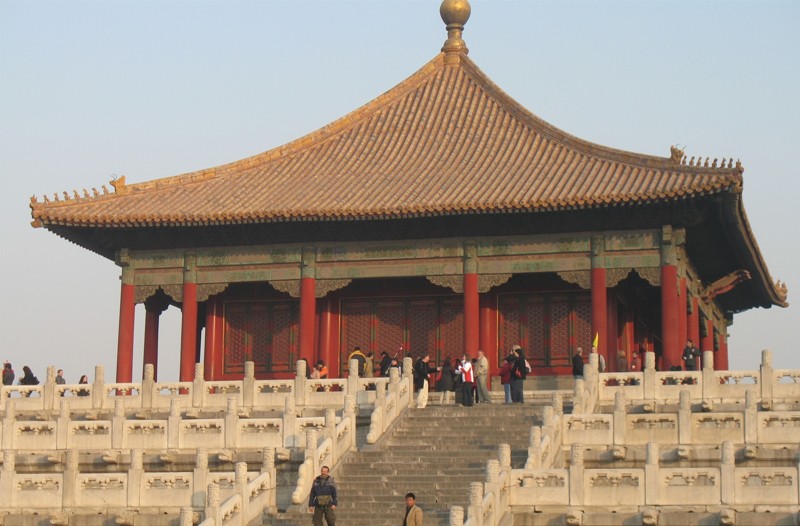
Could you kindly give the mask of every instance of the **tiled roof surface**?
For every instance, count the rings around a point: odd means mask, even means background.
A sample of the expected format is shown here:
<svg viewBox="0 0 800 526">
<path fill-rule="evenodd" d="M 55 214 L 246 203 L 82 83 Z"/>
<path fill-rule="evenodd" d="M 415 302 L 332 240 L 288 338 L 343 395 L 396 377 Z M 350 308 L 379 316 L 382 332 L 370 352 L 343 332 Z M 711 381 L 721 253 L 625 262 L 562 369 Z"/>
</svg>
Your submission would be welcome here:
<svg viewBox="0 0 800 526">
<path fill-rule="evenodd" d="M 693 166 L 672 159 L 629 153 L 583 141 L 561 131 L 527 111 L 496 86 L 464 54 L 454 63 L 447 63 L 443 52 L 405 81 L 363 107 L 317 131 L 281 147 L 227 165 L 173 177 L 128 185 L 118 182 L 114 193 L 56 201 L 32 201 L 34 225 L 100 226 L 187 225 L 277 221 L 299 219 L 346 219 L 413 216 L 490 211 L 557 209 L 679 199 L 741 188 L 741 169 L 728 164 L 724 168 Z"/>
</svg>

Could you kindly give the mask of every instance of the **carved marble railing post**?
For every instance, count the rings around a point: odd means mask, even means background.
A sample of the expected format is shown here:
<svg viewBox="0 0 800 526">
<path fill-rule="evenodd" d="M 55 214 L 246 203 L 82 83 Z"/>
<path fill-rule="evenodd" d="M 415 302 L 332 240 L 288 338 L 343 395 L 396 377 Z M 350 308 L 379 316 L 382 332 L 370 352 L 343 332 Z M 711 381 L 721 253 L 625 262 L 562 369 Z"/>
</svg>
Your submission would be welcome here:
<svg viewBox="0 0 800 526">
<path fill-rule="evenodd" d="M 463 526 L 464 522 L 464 511 L 463 507 L 459 506 L 453 506 L 450 508 L 449 521 L 449 526 Z"/>
<path fill-rule="evenodd" d="M 78 466 L 79 458 L 79 450 L 75 449 L 68 449 L 65 454 L 66 458 L 63 472 L 62 505 L 65 508 L 75 507 L 77 502 L 76 495 L 78 489 L 77 476 L 79 472 Z"/>
<path fill-rule="evenodd" d="M 268 489 L 269 495 L 268 504 L 267 502 L 269 512 L 274 513 L 277 511 L 277 490 L 276 475 L 277 473 L 275 465 L 276 449 L 273 447 L 267 447 L 263 449 L 262 460 L 261 473 L 269 473 L 269 485 Z"/>
<path fill-rule="evenodd" d="M 615 395 L 613 414 L 613 438 L 614 444 L 621 445 L 626 443 L 625 437 L 627 421 L 627 405 L 624 392 L 618 390 Z"/>
<path fill-rule="evenodd" d="M 539 426 L 535 426 L 530 429 L 529 438 L 528 457 L 524 468 L 527 469 L 542 468 L 542 458 L 543 454 L 542 447 L 542 428 Z"/>
<path fill-rule="evenodd" d="M 496 521 L 503 513 L 500 509 L 500 499 L 502 490 L 500 474 L 501 470 L 500 461 L 495 459 L 491 459 L 487 461 L 486 474 L 485 493 L 492 493 L 493 513 Z M 494 526 L 493 524 L 488 526 Z"/>
<path fill-rule="evenodd" d="M 386 407 L 387 410 L 385 414 L 389 417 L 389 422 L 393 421 L 395 417 L 401 409 L 398 406 L 400 402 L 400 393 L 401 381 L 399 369 L 395 367 L 389 368 L 389 394 L 394 396 L 395 403 L 393 408 Z M 384 426 L 386 426 L 388 422 L 384 421 Z"/>
<path fill-rule="evenodd" d="M 192 408 L 201 408 L 206 404 L 204 404 L 206 397 L 206 390 L 204 384 L 204 363 L 195 363 L 195 376 L 192 382 Z"/>
<path fill-rule="evenodd" d="M 551 405 L 553 409 L 555 416 L 556 414 L 559 418 L 563 416 L 563 398 L 561 393 L 557 392 L 553 392 L 551 396 Z"/>
<path fill-rule="evenodd" d="M 645 483 L 645 489 L 644 493 L 645 499 L 645 505 L 654 505 L 660 503 L 660 492 L 659 473 L 660 453 L 658 443 L 652 442 L 648 442 L 646 446 Z"/>
<path fill-rule="evenodd" d="M 2 449 L 11 449 L 15 447 L 14 440 L 14 433 L 13 433 L 16 414 L 16 401 L 10 398 L 6 400 L 5 409 L 5 413 L 3 418 L 2 435 Z"/>
<path fill-rule="evenodd" d="M 206 499 L 205 491 L 207 487 L 209 471 L 209 454 L 207 449 L 203 448 L 197 448 L 195 458 L 195 466 L 193 472 L 193 484 L 192 507 L 202 507 Z"/>
<path fill-rule="evenodd" d="M 320 466 L 318 450 L 318 433 L 316 429 L 307 429 L 305 438 L 306 440 L 304 455 L 306 461 L 311 460 L 311 466 L 312 480 L 319 472 L 321 466 Z"/>
<path fill-rule="evenodd" d="M 306 368 L 307 366 L 305 360 L 298 360 L 296 363 L 296 372 L 294 389 L 295 403 L 296 407 L 301 408 L 305 407 L 307 394 L 307 381 L 306 377 L 307 373 Z"/>
<path fill-rule="evenodd" d="M 240 524 L 244 525 L 248 524 L 249 520 L 250 495 L 248 489 L 247 462 L 237 462 L 235 465 L 235 473 L 234 492 L 240 496 L 241 502 L 240 516 L 241 520 Z"/>
<path fill-rule="evenodd" d="M 225 431 L 224 442 L 226 448 L 233 448 L 237 447 L 238 427 L 239 422 L 238 407 L 238 401 L 236 397 L 232 396 L 227 399 L 226 412 L 224 418 Z"/>
<path fill-rule="evenodd" d="M 43 407 L 45 411 L 55 409 L 56 405 L 55 401 L 58 397 L 55 393 L 55 366 L 48 366 L 46 372 L 46 378 L 42 387 Z"/>
<path fill-rule="evenodd" d="M 121 397 L 115 398 L 114 412 L 111 424 L 111 447 L 115 449 L 122 448 L 124 437 L 125 409 L 125 399 Z"/>
<path fill-rule="evenodd" d="M 181 507 L 180 511 L 179 522 L 179 526 L 193 526 L 193 512 L 192 508 L 186 507 Z M 200 505 L 202 507 L 202 501 Z"/>
<path fill-rule="evenodd" d="M 570 506 L 582 506 L 584 503 L 584 449 L 582 444 L 577 443 L 573 443 L 571 447 L 571 454 L 569 468 L 569 500 Z"/>
<path fill-rule="evenodd" d="M 655 353 L 651 352 L 644 352 L 644 367 L 642 371 L 643 395 L 644 400 L 654 400 L 656 396 L 656 382 L 655 359 Z"/>
<path fill-rule="evenodd" d="M 171 449 L 176 449 L 180 447 L 181 415 L 180 403 L 178 399 L 174 398 L 170 400 L 170 410 L 168 418 L 167 433 L 167 447 Z"/>
<path fill-rule="evenodd" d="M 499 464 L 502 469 L 511 469 L 511 448 L 509 444 L 503 443 L 498 446 L 498 460 Z"/>
<path fill-rule="evenodd" d="M 483 509 L 482 505 L 484 489 L 483 488 L 483 484 L 479 482 L 471 482 L 469 488 L 469 504 L 467 510 L 467 520 L 470 521 L 473 526 L 483 526 Z"/>
<path fill-rule="evenodd" d="M 343 417 L 350 419 L 350 432 L 348 435 L 349 439 L 347 447 L 347 451 L 355 450 L 357 446 L 356 441 L 356 404 L 357 396 L 353 394 L 349 394 L 345 396 L 344 402 Z"/>
<path fill-rule="evenodd" d="M 691 444 L 692 436 L 692 420 L 691 395 L 688 390 L 681 390 L 679 394 L 678 425 L 678 436 L 679 444 L 686 445 Z"/>
<path fill-rule="evenodd" d="M 95 409 L 99 409 L 103 407 L 105 398 L 104 365 L 95 365 L 95 377 L 92 386 L 92 407 Z"/>
<path fill-rule="evenodd" d="M 289 448 L 301 446 L 300 445 L 301 438 L 297 429 L 297 418 L 295 402 L 298 397 L 287 396 L 285 399 L 285 406 L 282 418 L 283 434 L 283 446 Z"/>
<path fill-rule="evenodd" d="M 68 444 L 68 432 L 70 420 L 70 403 L 68 399 L 60 398 L 60 405 L 59 414 L 57 418 L 56 433 L 56 447 L 59 449 L 66 449 Z"/>
<path fill-rule="evenodd" d="M 589 353 L 589 359 L 584 369 L 584 374 L 586 394 L 586 412 L 590 413 L 594 412 L 594 408 L 597 400 L 599 379 L 599 362 L 598 353 Z"/>
<path fill-rule="evenodd" d="M 335 464 L 338 460 L 337 449 L 336 413 L 334 409 L 327 408 L 324 412 L 324 437 L 331 439 L 331 452 L 332 456 L 331 465 Z"/>
<path fill-rule="evenodd" d="M 256 399 L 255 392 L 255 365 L 253 361 L 245 361 L 245 375 L 242 382 L 242 398 L 243 407 L 252 410 Z"/>
<path fill-rule="evenodd" d="M 714 356 L 713 351 L 702 351 L 702 358 L 701 380 L 702 384 L 702 396 L 704 400 L 708 400 L 718 398 L 718 384 L 715 380 L 714 365 Z"/>
<path fill-rule="evenodd" d="M 736 486 L 735 467 L 735 452 L 733 443 L 729 441 L 724 441 L 722 445 L 721 452 L 720 476 L 721 502 L 724 505 L 735 505 L 735 490 Z"/>
<path fill-rule="evenodd" d="M 141 497 L 142 481 L 144 472 L 143 465 L 143 451 L 140 449 L 132 449 L 130 453 L 131 460 L 128 472 L 127 501 L 129 507 L 135 507 L 140 505 L 141 501 Z"/>
<path fill-rule="evenodd" d="M 752 390 L 748 389 L 745 393 L 744 431 L 744 440 L 746 444 L 756 444 L 758 441 L 758 411 L 756 393 Z"/>
<path fill-rule="evenodd" d="M 586 410 L 585 381 L 580 378 L 576 378 L 574 384 L 573 409 L 572 414 L 584 414 Z"/>
<path fill-rule="evenodd" d="M 143 375 L 140 394 L 142 409 L 151 409 L 154 404 L 156 393 L 154 377 L 155 373 L 155 369 L 154 364 L 144 364 Z"/>
<path fill-rule="evenodd" d="M 407 385 L 413 386 L 414 384 L 413 373 L 414 375 L 414 360 L 412 360 L 410 356 L 406 356 L 403 360 L 403 380 L 409 384 Z M 414 389 L 412 386 L 408 398 L 408 407 L 414 406 Z M 397 408 L 397 413 L 400 413 L 400 407 Z"/>
<path fill-rule="evenodd" d="M 761 385 L 761 397 L 762 401 L 768 401 L 771 406 L 774 389 L 773 385 L 774 373 L 771 350 L 762 350 L 761 356 L 760 375 L 758 381 Z"/>
<path fill-rule="evenodd" d="M 348 361 L 347 392 L 348 394 L 352 394 L 357 395 L 359 388 L 359 368 L 358 361 L 354 359 Z"/>
<path fill-rule="evenodd" d="M 220 489 L 219 485 L 215 483 L 208 484 L 208 486 L 205 510 L 204 511 L 205 518 L 210 520 L 214 526 L 222 526 L 220 514 Z"/>
<path fill-rule="evenodd" d="M 10 506 L 12 502 L 12 492 L 14 488 L 13 481 L 15 473 L 15 469 L 16 451 L 8 447 L 3 450 L 3 461 L 2 470 L 0 470 L 0 502 L 8 503 L 4 506 Z"/>
<path fill-rule="evenodd" d="M 378 383 L 376 386 L 376 396 L 375 405 L 370 416 L 370 428 L 366 439 L 368 444 L 374 444 L 382 434 L 385 428 L 384 424 L 386 400 L 386 384 L 382 383 Z"/>
</svg>

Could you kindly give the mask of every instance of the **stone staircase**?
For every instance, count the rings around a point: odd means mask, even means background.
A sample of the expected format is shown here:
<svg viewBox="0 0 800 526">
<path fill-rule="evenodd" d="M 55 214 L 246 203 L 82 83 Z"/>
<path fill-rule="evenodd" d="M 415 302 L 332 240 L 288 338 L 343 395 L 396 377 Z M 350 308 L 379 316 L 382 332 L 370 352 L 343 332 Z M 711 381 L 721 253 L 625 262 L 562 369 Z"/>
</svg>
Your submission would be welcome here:
<svg viewBox="0 0 800 526">
<path fill-rule="evenodd" d="M 425 526 L 445 526 L 449 524 L 449 507 L 457 505 L 467 508 L 470 482 L 485 482 L 487 460 L 498 458 L 498 446 L 504 442 L 511 446 L 513 467 L 523 467 L 527 457 L 530 428 L 540 424 L 542 406 L 538 404 L 480 404 L 472 407 L 445 405 L 409 410 L 405 418 L 376 445 L 351 454 L 333 473 L 336 480 L 339 499 L 336 523 L 348 526 L 377 526 L 402 524 L 405 508 L 404 495 L 408 492 L 416 493 L 418 505 L 425 511 Z M 311 515 L 293 512 L 265 518 L 264 523 L 276 526 L 309 526 Z"/>
</svg>

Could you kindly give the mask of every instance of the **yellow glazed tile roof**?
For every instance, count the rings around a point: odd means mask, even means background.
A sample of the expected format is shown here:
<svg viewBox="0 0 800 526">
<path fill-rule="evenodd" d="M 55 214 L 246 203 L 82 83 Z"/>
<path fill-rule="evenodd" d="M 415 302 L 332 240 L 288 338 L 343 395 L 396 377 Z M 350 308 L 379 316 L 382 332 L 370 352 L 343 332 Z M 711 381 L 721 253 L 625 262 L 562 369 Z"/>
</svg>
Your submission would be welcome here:
<svg viewBox="0 0 800 526">
<path fill-rule="evenodd" d="M 323 128 L 283 146 L 226 165 L 167 178 L 127 185 L 123 179 L 114 182 L 115 192 L 77 195 L 45 200 L 31 199 L 33 225 L 92 226 L 142 226 L 228 224 L 296 220 L 343 220 L 522 210 L 553 210 L 675 200 L 731 190 L 741 191 L 742 168 L 724 160 L 720 167 L 688 163 L 677 150 L 670 159 L 615 150 L 572 137 L 529 112 L 497 87 L 465 54 L 440 54 L 410 77 L 370 103 Z"/>
</svg>

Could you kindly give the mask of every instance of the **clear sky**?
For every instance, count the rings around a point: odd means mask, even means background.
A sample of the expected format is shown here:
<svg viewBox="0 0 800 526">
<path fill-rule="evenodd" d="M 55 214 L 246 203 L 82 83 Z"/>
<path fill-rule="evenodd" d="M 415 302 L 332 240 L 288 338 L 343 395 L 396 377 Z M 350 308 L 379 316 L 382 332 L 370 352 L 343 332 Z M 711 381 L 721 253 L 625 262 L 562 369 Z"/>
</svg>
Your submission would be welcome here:
<svg viewBox="0 0 800 526">
<path fill-rule="evenodd" d="M 115 264 L 30 225 L 29 197 L 97 187 L 122 174 L 130 184 L 214 166 L 265 151 L 319 128 L 390 89 L 437 54 L 447 35 L 438 13 L 439 1 L 172 1 L 57 2 L 0 0 L 0 238 L 3 290 L 0 299 L 0 359 L 10 359 L 18 371 L 27 363 L 41 379 L 48 364 L 63 368 L 70 383 L 104 363 L 107 381 L 114 379 L 119 299 L 119 269 Z M 744 207 L 773 277 L 789 283 L 789 302 L 798 302 L 800 238 L 796 229 L 800 194 L 796 158 L 800 141 L 800 2 L 472 1 L 472 16 L 463 35 L 473 60 L 503 89 L 537 115 L 573 135 L 611 147 L 668 157 L 670 144 L 679 144 L 691 156 L 740 158 L 745 168 Z M 797 307 L 753 310 L 736 316 L 730 331 L 731 369 L 757 369 L 762 349 L 772 349 L 776 368 L 799 368 Z M 180 313 L 172 307 L 162 316 L 159 373 L 162 380 L 177 379 Z M 138 306 L 133 377 L 140 377 L 144 311 Z"/>
</svg>

